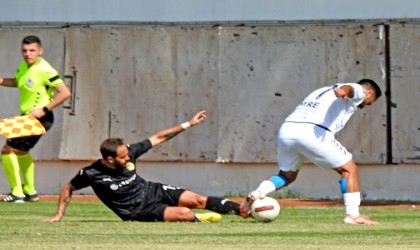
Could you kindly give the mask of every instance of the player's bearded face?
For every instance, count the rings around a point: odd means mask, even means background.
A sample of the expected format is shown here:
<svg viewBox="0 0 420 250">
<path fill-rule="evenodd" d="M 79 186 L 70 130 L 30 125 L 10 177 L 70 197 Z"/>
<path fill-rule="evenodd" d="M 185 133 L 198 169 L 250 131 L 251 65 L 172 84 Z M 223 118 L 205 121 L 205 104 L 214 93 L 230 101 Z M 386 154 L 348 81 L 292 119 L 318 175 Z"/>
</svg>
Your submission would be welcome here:
<svg viewBox="0 0 420 250">
<path fill-rule="evenodd" d="M 125 165 L 129 160 L 128 150 L 126 146 L 124 145 L 117 148 L 117 154 L 115 158 L 114 159 L 114 165 L 117 167 L 125 167 Z"/>
</svg>

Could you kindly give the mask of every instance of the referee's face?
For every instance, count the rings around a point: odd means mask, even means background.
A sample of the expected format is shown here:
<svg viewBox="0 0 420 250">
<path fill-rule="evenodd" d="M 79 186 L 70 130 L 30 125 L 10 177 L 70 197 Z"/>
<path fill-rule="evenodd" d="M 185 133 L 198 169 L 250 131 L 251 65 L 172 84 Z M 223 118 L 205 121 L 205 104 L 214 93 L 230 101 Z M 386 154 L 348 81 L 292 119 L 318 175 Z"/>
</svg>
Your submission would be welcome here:
<svg viewBox="0 0 420 250">
<path fill-rule="evenodd" d="M 128 150 L 126 145 L 121 145 L 123 146 L 119 146 L 117 150 L 117 154 L 115 158 L 114 159 L 114 165 L 117 167 L 125 167 L 125 164 L 129 161 L 129 157 Z"/>
<path fill-rule="evenodd" d="M 30 44 L 22 44 L 21 49 L 22 56 L 26 63 L 30 66 L 37 62 L 38 60 L 41 56 L 43 52 L 43 50 L 41 46 L 37 43 L 32 43 Z"/>
</svg>

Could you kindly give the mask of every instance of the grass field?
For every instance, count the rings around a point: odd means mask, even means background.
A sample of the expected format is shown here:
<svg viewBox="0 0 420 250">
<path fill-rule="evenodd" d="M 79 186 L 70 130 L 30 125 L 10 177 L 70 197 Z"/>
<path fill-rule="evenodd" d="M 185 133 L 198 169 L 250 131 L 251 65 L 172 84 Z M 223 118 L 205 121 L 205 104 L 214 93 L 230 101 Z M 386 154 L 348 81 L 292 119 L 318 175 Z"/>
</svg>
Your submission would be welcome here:
<svg viewBox="0 0 420 250">
<path fill-rule="evenodd" d="M 41 201 L 36 203 L 13 204 L 5 203 L 0 203 L 0 249 L 124 249 L 197 249 L 201 250 L 212 249 L 362 249 L 420 249 L 420 214 L 418 208 L 407 209 L 370 207 L 362 207 L 360 211 L 378 220 L 383 224 L 374 226 L 360 225 L 346 225 L 342 223 L 343 217 L 343 207 L 339 206 L 327 207 L 288 207 L 282 206 L 281 215 L 272 223 L 263 223 L 250 219 L 245 220 L 237 216 L 225 215 L 221 222 L 212 224 L 196 223 L 167 223 L 157 222 L 151 223 L 129 222 L 123 222 L 102 204 L 96 201 L 74 201 L 69 204 L 66 215 L 60 223 L 44 223 L 42 219 L 53 215 L 56 210 L 56 201 Z"/>
</svg>

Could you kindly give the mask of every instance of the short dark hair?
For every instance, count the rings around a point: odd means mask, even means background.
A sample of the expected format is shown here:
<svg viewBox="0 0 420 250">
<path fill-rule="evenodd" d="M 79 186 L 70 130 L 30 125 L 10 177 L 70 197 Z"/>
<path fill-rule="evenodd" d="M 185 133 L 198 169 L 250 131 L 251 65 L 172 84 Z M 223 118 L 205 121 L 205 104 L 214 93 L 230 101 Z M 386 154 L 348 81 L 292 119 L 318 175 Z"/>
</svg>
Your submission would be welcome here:
<svg viewBox="0 0 420 250">
<path fill-rule="evenodd" d="M 376 82 L 370 79 L 362 79 L 358 81 L 358 84 L 362 85 L 366 85 L 371 87 L 375 92 L 376 99 L 378 99 L 382 94 L 382 92 L 380 88 Z"/>
<path fill-rule="evenodd" d="M 101 143 L 100 150 L 103 159 L 105 159 L 110 156 L 111 157 L 115 158 L 117 154 L 117 150 L 120 146 L 124 145 L 124 143 L 123 139 L 119 138 L 108 138 Z"/>
<path fill-rule="evenodd" d="M 22 44 L 29 44 L 36 43 L 40 45 L 41 47 L 42 45 L 41 41 L 39 37 L 34 35 L 30 35 L 25 37 L 24 37 L 22 41 Z"/>
</svg>

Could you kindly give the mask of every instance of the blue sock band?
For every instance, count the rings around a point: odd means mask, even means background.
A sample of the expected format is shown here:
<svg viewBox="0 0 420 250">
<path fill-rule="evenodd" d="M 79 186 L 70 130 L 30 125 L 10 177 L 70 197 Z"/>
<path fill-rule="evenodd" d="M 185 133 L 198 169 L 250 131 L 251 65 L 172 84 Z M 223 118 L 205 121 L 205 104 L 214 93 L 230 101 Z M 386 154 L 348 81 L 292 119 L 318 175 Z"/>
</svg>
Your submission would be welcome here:
<svg viewBox="0 0 420 250">
<path fill-rule="evenodd" d="M 348 193 L 347 192 L 346 183 L 347 183 L 346 179 L 341 179 L 339 182 L 341 189 L 342 194 Z"/>
<path fill-rule="evenodd" d="M 275 175 L 273 176 L 268 180 L 270 181 L 275 185 L 276 189 L 277 189 L 283 186 L 287 183 L 287 179 L 283 176 L 279 175 Z"/>
</svg>

